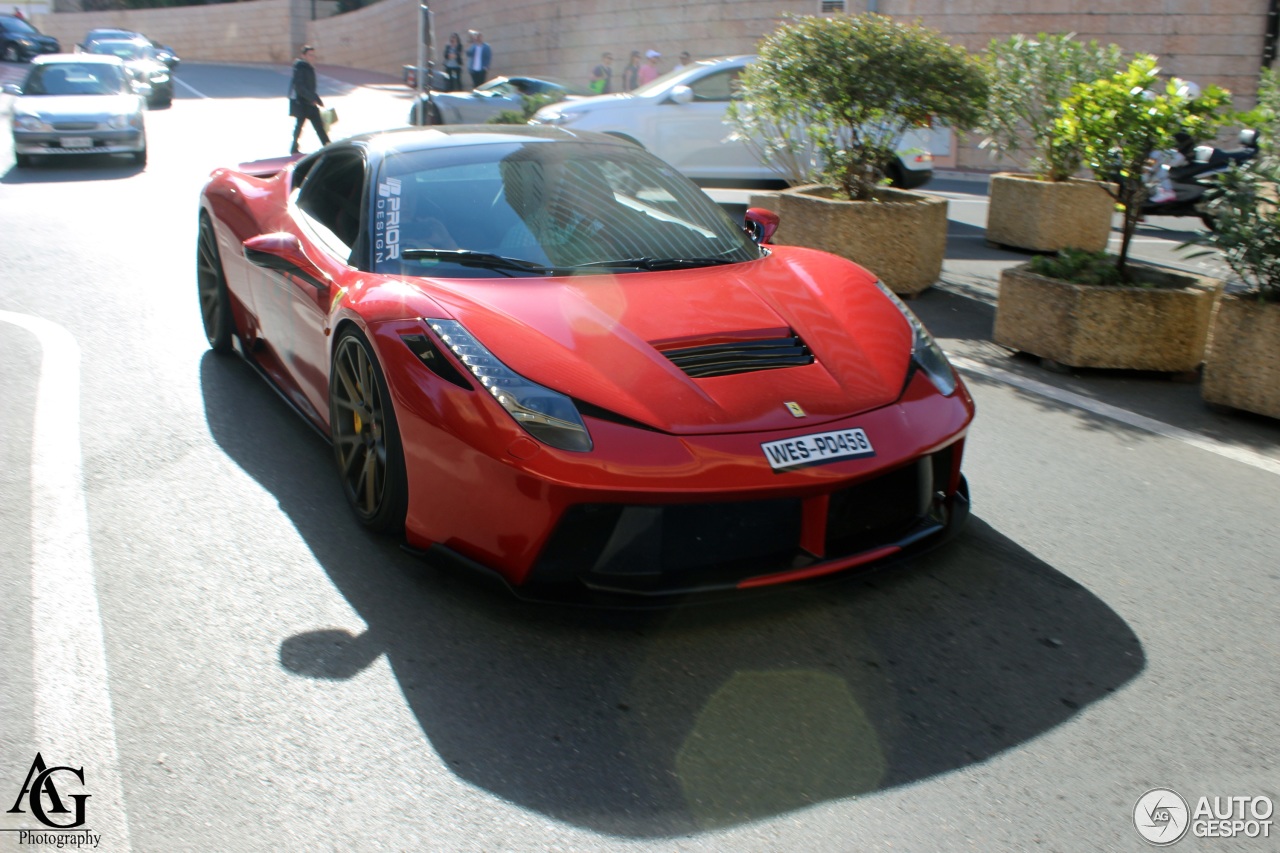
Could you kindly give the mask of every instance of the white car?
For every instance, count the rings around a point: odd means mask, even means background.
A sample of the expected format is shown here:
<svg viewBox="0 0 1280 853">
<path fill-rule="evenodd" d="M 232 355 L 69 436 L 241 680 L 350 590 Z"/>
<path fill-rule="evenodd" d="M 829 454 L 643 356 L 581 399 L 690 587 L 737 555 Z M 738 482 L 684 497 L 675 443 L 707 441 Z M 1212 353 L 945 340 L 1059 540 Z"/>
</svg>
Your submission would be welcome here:
<svg viewBox="0 0 1280 853">
<path fill-rule="evenodd" d="M 29 166 L 34 156 L 62 156 L 92 154 L 128 154 L 140 166 L 147 162 L 147 143 L 143 116 L 145 103 L 123 61 L 119 57 L 87 54 L 49 54 L 35 58 L 22 85 L 5 84 L 4 92 L 15 95 L 12 106 L 12 131 L 16 166 Z"/>
<path fill-rule="evenodd" d="M 756 56 L 744 55 L 699 61 L 657 79 L 630 92 L 595 96 L 550 105 L 538 111 L 530 123 L 563 126 L 578 130 L 602 132 L 629 139 L 664 160 L 689 177 L 703 184 L 779 180 L 779 173 L 760 161 L 747 143 L 730 139 L 731 127 L 725 123 L 728 104 L 735 97 L 737 76 Z M 894 185 L 906 188 L 922 186 L 932 177 L 932 151 L 951 142 L 947 131 L 920 130 L 907 133 L 899 143 L 898 162 L 889 165 L 888 174 Z"/>
</svg>

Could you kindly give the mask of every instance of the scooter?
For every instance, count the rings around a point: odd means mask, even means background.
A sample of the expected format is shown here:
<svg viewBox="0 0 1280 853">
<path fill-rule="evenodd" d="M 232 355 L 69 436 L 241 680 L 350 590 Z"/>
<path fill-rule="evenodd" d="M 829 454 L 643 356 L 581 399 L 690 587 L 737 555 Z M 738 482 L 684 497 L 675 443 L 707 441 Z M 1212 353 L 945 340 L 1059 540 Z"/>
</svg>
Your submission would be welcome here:
<svg viewBox="0 0 1280 853">
<path fill-rule="evenodd" d="M 1213 229 L 1212 216 L 1205 207 L 1218 193 L 1216 176 L 1255 158 L 1258 152 L 1258 131 L 1246 128 L 1239 133 L 1240 149 L 1226 150 L 1207 145 L 1195 146 L 1193 141 L 1187 134 L 1178 134 L 1177 157 L 1168 152 L 1175 164 L 1158 164 L 1147 174 L 1148 197 L 1142 207 L 1142 216 L 1192 216 L 1200 218 L 1208 229 Z M 1167 170 L 1167 181 L 1161 179 L 1158 169 Z"/>
</svg>

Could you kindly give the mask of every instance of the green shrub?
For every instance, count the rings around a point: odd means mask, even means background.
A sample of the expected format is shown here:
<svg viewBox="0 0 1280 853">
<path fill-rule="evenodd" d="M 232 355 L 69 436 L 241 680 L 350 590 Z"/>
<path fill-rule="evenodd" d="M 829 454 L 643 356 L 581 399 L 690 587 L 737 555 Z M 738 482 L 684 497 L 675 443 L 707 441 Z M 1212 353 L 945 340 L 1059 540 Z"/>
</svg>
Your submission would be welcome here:
<svg viewBox="0 0 1280 853">
<path fill-rule="evenodd" d="M 992 40 L 984 57 L 990 86 L 983 120 L 978 129 L 987 137 L 979 144 L 994 154 L 1013 160 L 1041 178 L 1052 181 L 1065 181 L 1081 169 L 1083 153 L 1073 141 L 1055 134 L 1055 123 L 1062 113 L 1062 102 L 1070 96 L 1075 85 L 1110 76 L 1124 67 L 1122 51 L 1117 45 L 1101 46 L 1095 41 L 1084 43 L 1076 40 L 1073 34 L 1040 34 L 1033 38 L 1018 34 L 1004 41 Z"/>
<path fill-rule="evenodd" d="M 1135 58 L 1127 68 L 1107 78 L 1075 86 L 1071 97 L 1063 103 L 1062 115 L 1055 121 L 1055 135 L 1061 144 L 1078 147 L 1098 180 L 1110 183 L 1110 192 L 1123 209 L 1122 243 L 1115 264 L 1123 281 L 1129 281 L 1127 262 L 1130 246 L 1148 191 L 1143 179 L 1151 152 L 1176 147 L 1175 134 L 1183 130 L 1196 139 L 1212 138 L 1223 119 L 1222 109 L 1229 102 L 1230 93 L 1215 86 L 1207 86 L 1194 98 L 1176 78 L 1161 83 L 1155 57 L 1143 54 Z"/>
<path fill-rule="evenodd" d="M 811 178 L 835 188 L 839 198 L 868 199 L 894 160 L 899 139 L 906 130 L 935 121 L 964 131 L 978 124 L 987 93 L 986 76 L 979 62 L 962 48 L 948 43 L 935 31 L 872 14 L 852 16 L 792 17 L 761 42 L 757 60 L 746 67 L 740 77 L 741 103 L 732 104 L 728 115 L 737 136 L 755 146 L 766 163 L 801 162 Z"/>
<path fill-rule="evenodd" d="M 1029 270 L 1035 274 L 1079 284 L 1114 286 L 1123 284 L 1116 266 L 1114 257 L 1104 252 L 1093 252 L 1077 249 L 1068 248 L 1062 250 L 1056 255 L 1036 255 L 1029 263 Z"/>
</svg>

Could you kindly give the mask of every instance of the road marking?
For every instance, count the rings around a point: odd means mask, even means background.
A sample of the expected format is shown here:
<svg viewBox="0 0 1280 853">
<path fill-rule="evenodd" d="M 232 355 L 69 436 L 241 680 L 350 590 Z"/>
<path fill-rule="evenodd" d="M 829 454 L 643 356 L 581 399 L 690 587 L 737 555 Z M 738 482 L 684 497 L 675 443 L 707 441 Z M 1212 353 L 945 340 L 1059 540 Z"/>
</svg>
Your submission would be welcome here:
<svg viewBox="0 0 1280 853">
<path fill-rule="evenodd" d="M 1276 475 L 1280 475 L 1280 460 L 1246 449 L 1220 442 L 1196 433 L 1094 399 L 961 356 L 949 356 L 950 361 L 958 369 L 983 376 L 1150 433 L 1175 440 Z"/>
<path fill-rule="evenodd" d="M 201 99 L 209 99 L 209 97 L 192 86 L 174 75 L 173 81 L 191 92 Z"/>
<path fill-rule="evenodd" d="M 74 337 L 63 327 L 33 315 L 0 311 L 0 320 L 26 329 L 38 339 L 42 355 L 33 426 L 31 476 L 32 502 L 32 610 L 35 742 L 46 763 L 84 768 L 86 790 L 93 798 L 87 801 L 86 826 L 101 835 L 107 849 L 129 851 L 130 845 L 108 682 L 104 636 L 95 585 L 82 474 L 80 438 L 80 352 Z"/>
</svg>

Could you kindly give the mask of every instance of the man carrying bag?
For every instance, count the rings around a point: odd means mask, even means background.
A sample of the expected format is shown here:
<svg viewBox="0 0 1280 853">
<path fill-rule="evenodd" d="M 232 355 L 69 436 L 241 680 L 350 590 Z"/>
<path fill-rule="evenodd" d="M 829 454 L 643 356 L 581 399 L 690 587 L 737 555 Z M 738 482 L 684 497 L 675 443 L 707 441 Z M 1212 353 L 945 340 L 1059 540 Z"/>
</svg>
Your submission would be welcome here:
<svg viewBox="0 0 1280 853">
<path fill-rule="evenodd" d="M 289 114 L 296 119 L 290 152 L 292 154 L 299 153 L 298 141 L 304 123 L 309 120 L 322 145 L 326 145 L 330 142 L 320 111 L 323 103 L 316 89 L 316 72 L 309 59 L 314 50 L 312 45 L 303 45 L 299 55 L 294 64 L 289 93 L 290 105 Z"/>
</svg>

